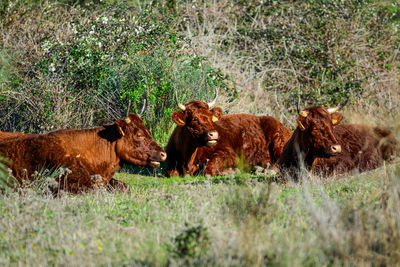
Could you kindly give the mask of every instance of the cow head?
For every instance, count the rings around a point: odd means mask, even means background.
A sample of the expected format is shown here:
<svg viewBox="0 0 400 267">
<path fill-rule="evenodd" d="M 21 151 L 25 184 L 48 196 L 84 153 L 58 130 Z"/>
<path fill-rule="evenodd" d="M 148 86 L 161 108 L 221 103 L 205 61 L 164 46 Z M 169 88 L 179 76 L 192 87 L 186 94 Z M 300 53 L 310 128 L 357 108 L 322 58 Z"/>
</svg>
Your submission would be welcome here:
<svg viewBox="0 0 400 267">
<path fill-rule="evenodd" d="M 158 167 L 161 161 L 165 160 L 167 156 L 165 152 L 153 139 L 150 132 L 143 124 L 143 122 L 139 115 L 131 114 L 123 120 L 117 120 L 114 124 L 118 132 L 119 137 L 117 140 L 117 153 L 121 160 L 125 161 L 138 166 L 143 166 Z"/>
<path fill-rule="evenodd" d="M 195 140 L 201 145 L 213 146 L 216 145 L 219 137 L 218 133 L 215 129 L 213 123 L 217 121 L 221 118 L 222 114 L 222 109 L 218 107 L 212 108 L 215 105 L 218 94 L 217 91 L 215 98 L 209 103 L 204 102 L 196 100 L 192 101 L 185 105 L 181 104 L 178 100 L 177 95 L 174 95 L 178 106 L 181 110 L 172 114 L 172 119 L 177 125 L 181 127 L 185 127 Z"/>
<path fill-rule="evenodd" d="M 307 108 L 299 113 L 297 120 L 300 138 L 300 142 L 305 150 L 317 157 L 329 157 L 341 153 L 341 147 L 333 133 L 333 128 L 343 120 L 343 114 L 335 112 L 339 109 L 337 108 L 326 108 L 322 106 L 316 106 L 314 107 Z"/>
</svg>

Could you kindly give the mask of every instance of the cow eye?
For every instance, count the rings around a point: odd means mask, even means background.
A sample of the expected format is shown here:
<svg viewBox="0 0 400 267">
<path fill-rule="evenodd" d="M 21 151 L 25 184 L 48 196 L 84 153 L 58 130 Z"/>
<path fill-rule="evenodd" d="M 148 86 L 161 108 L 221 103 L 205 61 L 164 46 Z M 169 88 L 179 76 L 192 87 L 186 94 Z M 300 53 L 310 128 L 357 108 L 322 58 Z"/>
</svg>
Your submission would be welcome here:
<svg viewBox="0 0 400 267">
<path fill-rule="evenodd" d="M 139 139 L 143 139 L 144 137 L 143 133 L 138 133 L 137 136 Z"/>
</svg>

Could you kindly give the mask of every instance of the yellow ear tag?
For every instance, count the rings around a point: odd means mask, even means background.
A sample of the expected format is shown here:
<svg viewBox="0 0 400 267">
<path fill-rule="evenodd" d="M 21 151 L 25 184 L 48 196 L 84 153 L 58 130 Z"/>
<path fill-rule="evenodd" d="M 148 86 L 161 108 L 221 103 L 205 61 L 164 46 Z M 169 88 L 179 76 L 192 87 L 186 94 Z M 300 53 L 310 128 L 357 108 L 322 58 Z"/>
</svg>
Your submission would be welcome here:
<svg viewBox="0 0 400 267">
<path fill-rule="evenodd" d="M 181 124 L 185 124 L 185 123 L 182 119 L 178 119 L 178 120 Z"/>
<path fill-rule="evenodd" d="M 212 120 L 214 122 L 218 121 L 218 119 L 215 115 L 214 117 L 213 115 Z"/>
<path fill-rule="evenodd" d="M 336 119 L 332 119 L 332 123 L 333 125 L 337 124 L 338 120 Z"/>
<path fill-rule="evenodd" d="M 301 122 L 300 120 L 297 120 L 298 124 L 301 129 L 301 130 L 305 130 L 306 128 Z"/>
<path fill-rule="evenodd" d="M 125 135 L 121 127 L 118 127 L 119 130 L 122 136 L 126 136 Z"/>
</svg>

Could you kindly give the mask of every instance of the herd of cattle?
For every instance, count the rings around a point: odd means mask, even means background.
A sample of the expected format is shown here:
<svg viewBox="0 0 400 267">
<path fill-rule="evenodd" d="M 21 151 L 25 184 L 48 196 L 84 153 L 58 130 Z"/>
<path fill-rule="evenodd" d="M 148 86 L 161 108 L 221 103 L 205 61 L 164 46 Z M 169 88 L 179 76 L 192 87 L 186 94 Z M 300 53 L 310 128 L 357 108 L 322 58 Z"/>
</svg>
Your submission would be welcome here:
<svg viewBox="0 0 400 267">
<path fill-rule="evenodd" d="M 250 168 L 258 166 L 280 170 L 283 183 L 289 178 L 297 181 L 302 170 L 309 171 L 326 176 L 345 173 L 355 170 L 361 172 L 382 166 L 383 162 L 399 155 L 398 144 L 393 134 L 385 128 L 353 124 L 339 124 L 344 117 L 338 111 L 345 103 L 335 108 L 326 108 L 322 106 L 311 107 L 299 112 L 297 127 L 293 133 L 276 118 L 269 116 L 256 116 L 248 114 L 237 114 L 223 115 L 222 108 L 214 107 L 218 94 L 210 103 L 196 100 L 183 105 L 175 98 L 180 111 L 172 113 L 172 119 L 177 125 L 170 138 L 165 151 L 154 141 L 149 130 L 145 127 L 139 114 L 131 114 L 123 120 L 118 120 L 114 123 L 91 129 L 69 129 L 59 130 L 44 134 L 33 134 L 0 132 L 0 152 L 7 160 L 7 164 L 19 182 L 34 179 L 34 173 L 44 168 L 53 170 L 62 167 L 68 168 L 69 172 L 56 178 L 58 183 L 57 190 L 66 190 L 77 193 L 102 186 L 112 189 L 124 190 L 128 187 L 122 182 L 112 178 L 124 163 L 145 167 L 158 167 L 162 161 L 167 160 L 167 176 L 193 175 L 199 172 L 211 176 L 220 175 L 229 169 L 234 168 L 240 164 Z"/>
</svg>

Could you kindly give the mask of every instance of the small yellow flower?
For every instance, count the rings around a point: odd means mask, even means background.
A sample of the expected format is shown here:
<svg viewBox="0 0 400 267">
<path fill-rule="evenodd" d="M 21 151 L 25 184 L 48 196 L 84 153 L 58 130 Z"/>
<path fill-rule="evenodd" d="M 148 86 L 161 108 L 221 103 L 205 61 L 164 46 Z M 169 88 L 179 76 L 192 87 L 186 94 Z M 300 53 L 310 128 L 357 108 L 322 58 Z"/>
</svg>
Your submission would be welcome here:
<svg viewBox="0 0 400 267">
<path fill-rule="evenodd" d="M 72 256 L 74 256 L 75 255 L 73 251 L 69 254 Z"/>
<path fill-rule="evenodd" d="M 98 246 L 98 250 L 101 251 L 102 249 L 102 247 L 100 246 Z"/>
</svg>

